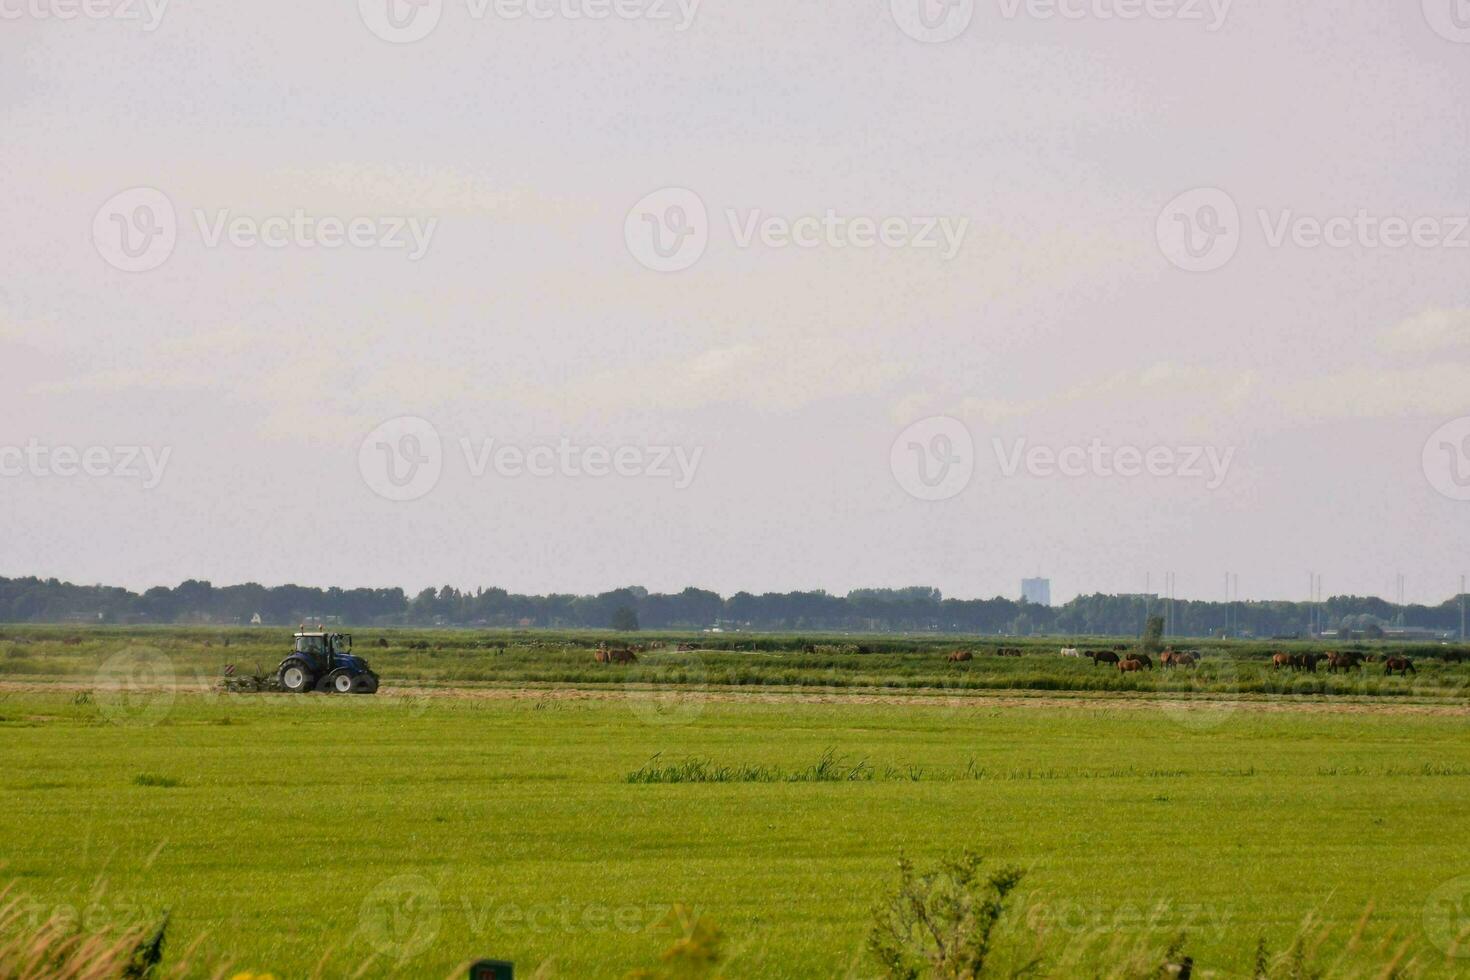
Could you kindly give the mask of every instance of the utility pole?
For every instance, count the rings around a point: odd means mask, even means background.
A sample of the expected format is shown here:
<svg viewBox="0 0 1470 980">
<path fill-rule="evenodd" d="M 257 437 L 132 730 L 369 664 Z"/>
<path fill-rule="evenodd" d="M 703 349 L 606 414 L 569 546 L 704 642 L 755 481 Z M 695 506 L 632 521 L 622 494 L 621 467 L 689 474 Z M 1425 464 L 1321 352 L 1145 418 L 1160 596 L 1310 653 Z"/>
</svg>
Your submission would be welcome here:
<svg viewBox="0 0 1470 980">
<path fill-rule="evenodd" d="M 1317 598 L 1317 572 L 1307 572 L 1307 636 L 1317 636 L 1317 604 L 1312 600 Z"/>
<path fill-rule="evenodd" d="M 1466 608 L 1465 603 L 1466 583 L 1466 578 L 1463 573 L 1460 578 L 1459 600 L 1460 612 L 1460 639 L 1463 644 L 1466 638 Z"/>
</svg>

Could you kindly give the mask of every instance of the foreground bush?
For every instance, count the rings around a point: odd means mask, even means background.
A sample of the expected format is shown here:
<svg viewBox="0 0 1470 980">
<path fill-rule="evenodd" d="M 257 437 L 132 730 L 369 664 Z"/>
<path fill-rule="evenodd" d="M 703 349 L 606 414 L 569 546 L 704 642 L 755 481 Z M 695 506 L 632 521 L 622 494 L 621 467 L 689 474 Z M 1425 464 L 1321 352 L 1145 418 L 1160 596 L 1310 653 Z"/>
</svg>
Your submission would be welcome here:
<svg viewBox="0 0 1470 980">
<path fill-rule="evenodd" d="M 981 872 L 982 858 L 968 849 L 955 859 L 944 860 L 936 870 L 920 874 L 906 858 L 899 861 L 900 880 L 897 890 L 875 909 L 875 924 L 868 940 L 868 949 L 883 967 L 886 976 L 900 980 L 916 980 L 923 975 L 938 980 L 972 980 L 985 975 L 994 929 L 1005 911 L 1007 900 L 1024 876 L 1018 868 L 1002 868 L 984 877 Z M 1012 972 L 1016 976 L 1031 972 L 1036 963 Z"/>
</svg>

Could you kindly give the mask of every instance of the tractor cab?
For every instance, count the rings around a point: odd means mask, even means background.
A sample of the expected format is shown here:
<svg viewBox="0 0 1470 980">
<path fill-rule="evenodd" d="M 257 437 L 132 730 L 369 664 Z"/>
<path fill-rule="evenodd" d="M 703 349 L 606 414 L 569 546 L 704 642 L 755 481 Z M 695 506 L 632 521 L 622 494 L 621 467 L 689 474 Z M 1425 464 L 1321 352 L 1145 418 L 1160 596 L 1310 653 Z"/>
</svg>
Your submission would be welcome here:
<svg viewBox="0 0 1470 980">
<path fill-rule="evenodd" d="M 282 661 L 277 674 L 282 688 L 295 694 L 312 690 L 342 693 L 375 693 L 378 686 L 378 676 L 371 671 L 366 660 L 352 654 L 352 638 L 350 634 L 324 631 L 321 627 L 310 631 L 303 625 L 294 635 L 292 652 Z"/>
<path fill-rule="evenodd" d="M 351 655 L 352 639 L 350 634 L 302 631 L 294 635 L 294 652 L 325 664 L 339 656 Z"/>
</svg>

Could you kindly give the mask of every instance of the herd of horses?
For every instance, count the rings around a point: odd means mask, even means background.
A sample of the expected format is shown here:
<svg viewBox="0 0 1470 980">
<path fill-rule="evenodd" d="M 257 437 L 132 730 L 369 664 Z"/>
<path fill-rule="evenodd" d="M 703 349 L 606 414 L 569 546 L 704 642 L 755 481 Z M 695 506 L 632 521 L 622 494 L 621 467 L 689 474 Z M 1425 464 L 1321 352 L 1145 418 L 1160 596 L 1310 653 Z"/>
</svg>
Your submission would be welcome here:
<svg viewBox="0 0 1470 980">
<path fill-rule="evenodd" d="M 1366 664 L 1382 663 L 1385 676 L 1417 674 L 1412 659 L 1402 655 L 1328 651 L 1323 653 L 1293 653 L 1279 652 L 1272 654 L 1270 662 L 1274 670 L 1288 669 L 1295 672 L 1316 673 L 1320 664 L 1330 673 L 1361 671 Z M 1124 645 L 1115 645 L 1111 650 L 1082 650 L 1068 646 L 1061 649 L 1062 657 L 1091 659 L 1094 667 L 1101 665 L 1113 666 L 1121 673 L 1132 673 L 1155 669 L 1155 664 L 1150 655 Z M 630 664 L 638 662 L 638 652 L 648 651 L 649 646 L 642 644 L 611 648 L 603 641 L 594 652 L 595 662 L 603 664 Z M 1176 651 L 1171 648 L 1158 653 L 1159 666 L 1165 669 L 1196 667 L 1201 661 L 1200 651 Z M 975 659 L 974 650 L 962 649 L 948 653 L 948 663 L 970 662 Z M 999 647 L 993 653 L 1001 657 L 1022 657 L 1021 648 Z M 678 643 L 677 652 L 692 652 L 696 648 L 690 643 Z M 815 646 L 809 644 L 802 647 L 805 653 L 815 653 Z"/>
<path fill-rule="evenodd" d="M 1297 672 L 1316 673 L 1318 665 L 1325 665 L 1329 673 L 1362 670 L 1365 664 L 1382 662 L 1385 675 L 1406 676 L 1417 673 L 1411 658 L 1400 655 L 1378 655 L 1355 652 L 1329 652 L 1322 653 L 1274 653 L 1270 661 L 1275 670 L 1286 668 Z M 1149 655 L 1122 645 L 1116 645 L 1110 650 L 1082 650 L 1071 647 L 1061 648 L 1061 656 L 1090 659 L 1094 666 L 1111 665 L 1121 673 L 1131 673 L 1155 669 L 1154 661 Z M 1196 667 L 1201 661 L 1201 653 L 1197 651 L 1178 651 L 1167 649 L 1159 653 L 1159 666 L 1166 669 Z M 948 661 L 954 663 L 970 661 L 975 657 L 971 650 L 959 650 L 948 654 Z M 996 656 L 1020 656 L 1022 651 L 1015 648 L 998 648 Z"/>
<path fill-rule="evenodd" d="M 1418 674 L 1411 659 L 1400 655 L 1386 655 L 1381 658 L 1377 655 L 1354 652 L 1338 652 L 1330 651 L 1325 653 L 1291 653 L 1279 652 L 1272 655 L 1271 662 L 1274 670 L 1290 669 L 1295 672 L 1316 673 L 1319 664 L 1325 664 L 1329 673 L 1361 671 L 1365 664 L 1383 662 L 1384 676 Z"/>
</svg>

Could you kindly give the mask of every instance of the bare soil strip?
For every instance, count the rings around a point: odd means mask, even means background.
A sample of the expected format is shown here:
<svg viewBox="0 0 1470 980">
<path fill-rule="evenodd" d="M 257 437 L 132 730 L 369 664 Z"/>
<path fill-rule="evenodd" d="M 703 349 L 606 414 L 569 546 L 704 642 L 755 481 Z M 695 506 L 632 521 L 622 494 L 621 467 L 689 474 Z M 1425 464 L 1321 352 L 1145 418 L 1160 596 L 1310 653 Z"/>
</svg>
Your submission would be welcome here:
<svg viewBox="0 0 1470 980">
<path fill-rule="evenodd" d="M 1470 702 L 1383 697 L 1242 695 L 1123 692 L 1030 693 L 1022 690 L 974 691 L 960 695 L 940 689 L 905 689 L 901 692 L 859 688 L 831 689 L 765 686 L 662 686 L 630 683 L 603 686 L 467 685 L 385 686 L 376 697 L 387 700 L 400 699 L 515 701 L 525 700 L 584 701 L 635 700 L 651 704 L 730 703 L 845 705 L 892 705 L 930 707 L 1067 708 L 1081 710 L 1154 710 L 1162 708 L 1182 712 L 1292 712 L 1356 714 L 1470 716 Z M 96 685 L 73 680 L 0 681 L 0 694 L 31 692 L 79 693 L 93 691 Z M 215 687 L 197 682 L 181 682 L 172 686 L 130 688 L 128 693 L 226 694 Z M 232 697 L 297 698 L 303 695 L 269 694 L 228 694 Z"/>
</svg>

